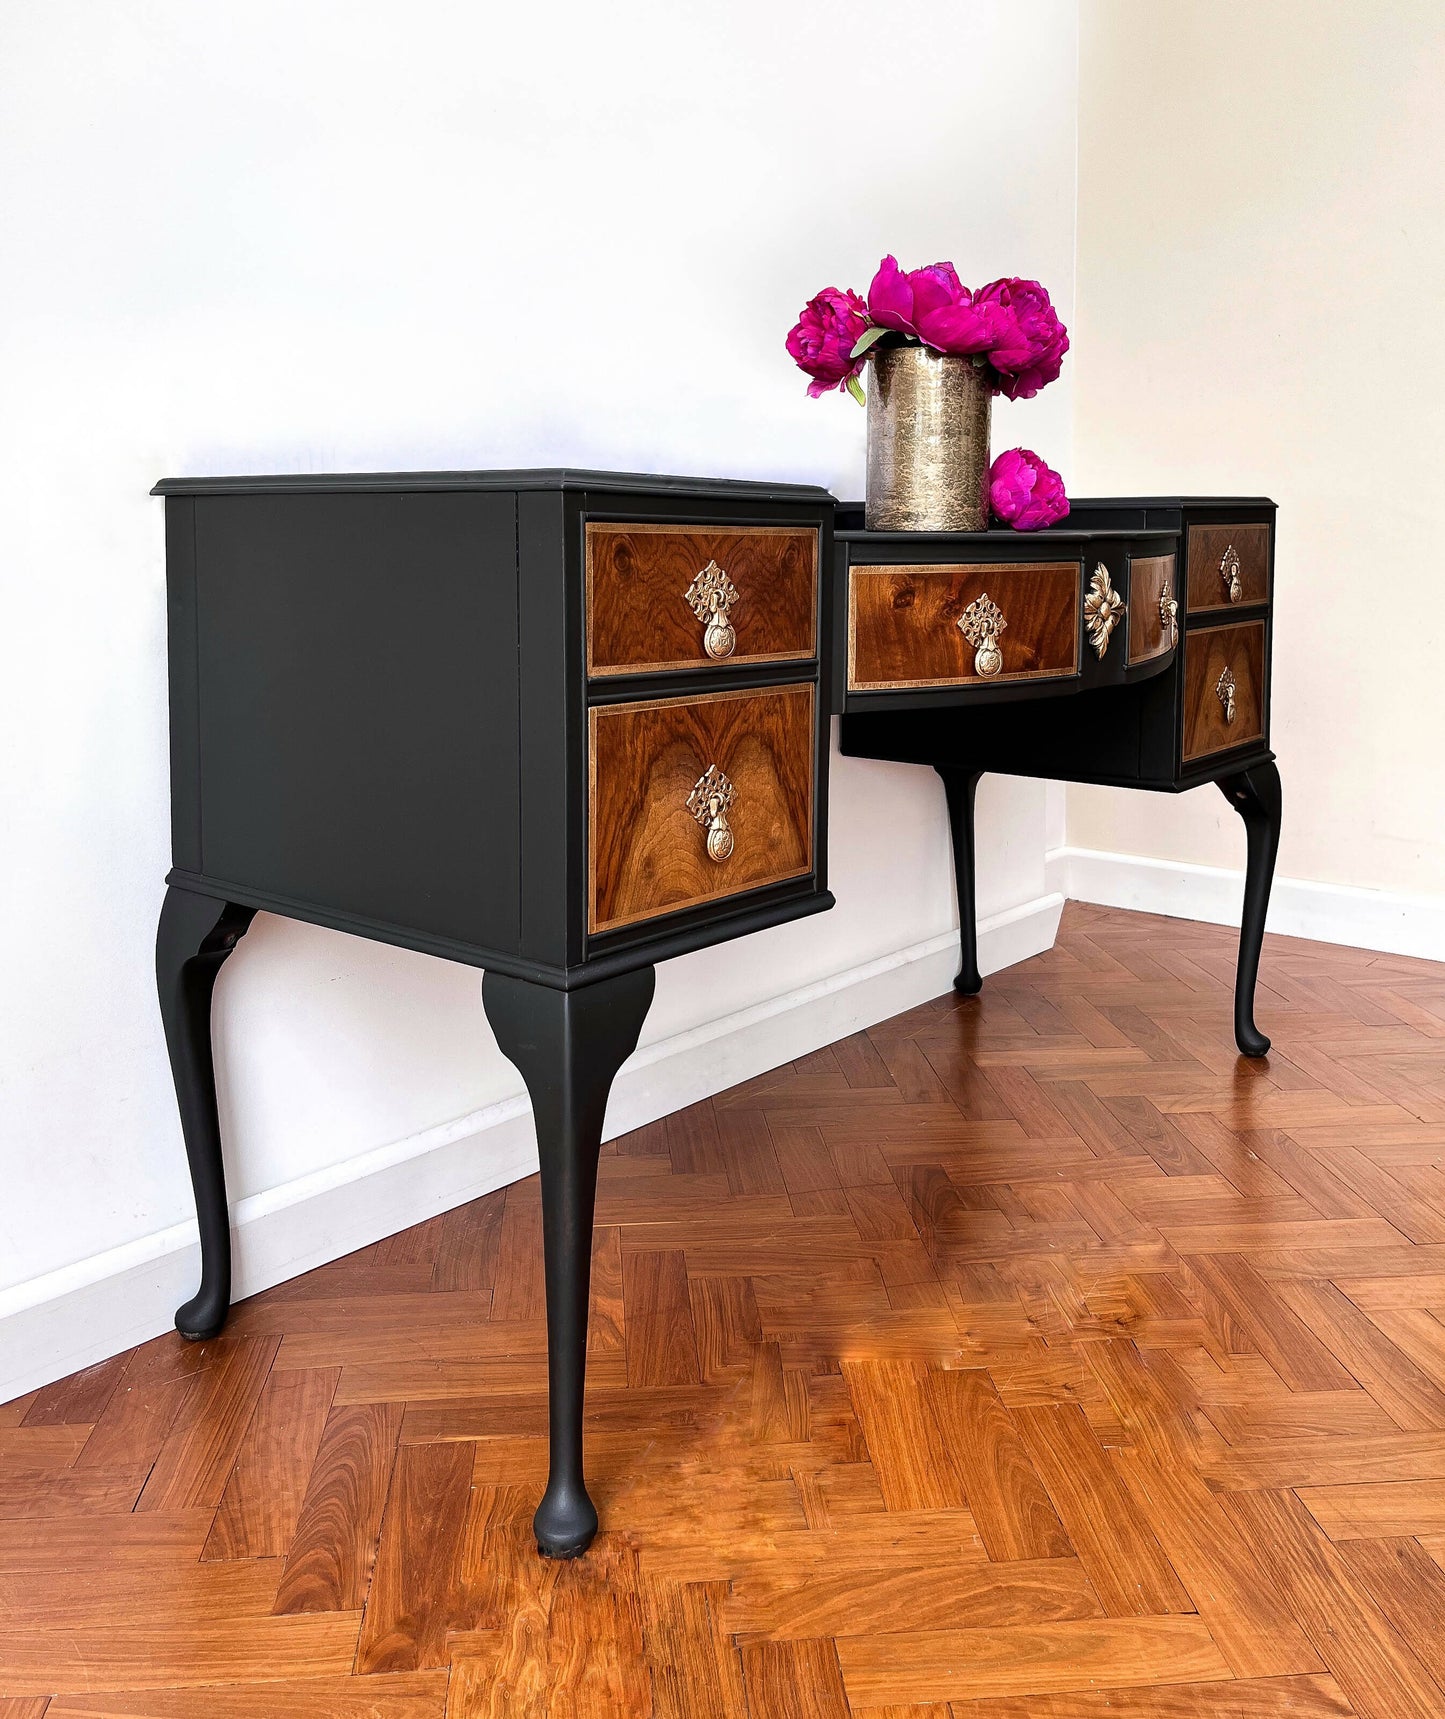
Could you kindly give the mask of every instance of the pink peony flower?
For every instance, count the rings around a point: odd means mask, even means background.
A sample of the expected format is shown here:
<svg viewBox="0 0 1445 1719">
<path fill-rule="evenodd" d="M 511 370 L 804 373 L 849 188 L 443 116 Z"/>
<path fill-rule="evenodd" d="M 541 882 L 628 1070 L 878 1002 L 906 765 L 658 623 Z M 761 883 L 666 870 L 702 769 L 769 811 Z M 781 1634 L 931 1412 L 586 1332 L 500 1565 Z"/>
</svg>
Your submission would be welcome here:
<svg viewBox="0 0 1445 1719">
<path fill-rule="evenodd" d="M 787 337 L 785 348 L 803 370 L 813 378 L 806 391 L 813 399 L 834 388 L 844 388 L 861 371 L 866 358 L 852 359 L 852 349 L 867 327 L 864 300 L 853 291 L 825 288 L 805 305 L 798 321 Z"/>
<path fill-rule="evenodd" d="M 978 290 L 974 301 L 992 306 L 998 316 L 998 336 L 987 357 L 999 375 L 998 390 L 1010 399 L 1028 399 L 1059 376 L 1063 356 L 1069 349 L 1067 330 L 1059 320 L 1046 290 L 1036 281 L 1011 278 L 995 281 Z"/>
<path fill-rule="evenodd" d="M 891 255 L 883 259 L 869 289 L 868 308 L 873 324 L 911 335 L 941 353 L 974 354 L 986 351 L 1009 331 L 1007 320 L 995 304 L 979 305 L 968 289 L 962 286 L 952 263 L 940 262 L 905 274 Z"/>
<path fill-rule="evenodd" d="M 993 463 L 990 474 L 989 491 L 991 509 L 999 520 L 1020 531 L 1036 530 L 1054 524 L 1068 513 L 1069 506 L 1061 477 L 1032 451 L 1020 448 L 1001 453 Z"/>
</svg>

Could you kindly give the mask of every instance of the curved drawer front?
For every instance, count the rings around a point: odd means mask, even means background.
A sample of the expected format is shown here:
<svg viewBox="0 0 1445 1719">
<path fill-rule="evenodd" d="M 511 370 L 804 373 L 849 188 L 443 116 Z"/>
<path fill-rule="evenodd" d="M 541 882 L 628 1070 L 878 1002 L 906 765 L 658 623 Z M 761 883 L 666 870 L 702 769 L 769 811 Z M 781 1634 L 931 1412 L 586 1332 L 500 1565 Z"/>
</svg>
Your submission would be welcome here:
<svg viewBox="0 0 1445 1719">
<path fill-rule="evenodd" d="M 811 684 L 598 707 L 590 712 L 589 932 L 597 933 L 807 874 L 813 869 L 816 690 Z"/>
<path fill-rule="evenodd" d="M 1074 676 L 1080 670 L 1080 564 L 1073 562 L 1031 564 L 854 566 L 849 573 L 848 683 L 850 690 L 879 690 Z"/>
<path fill-rule="evenodd" d="M 1262 620 L 1235 625 L 1214 626 L 1190 631 L 1185 645 L 1182 759 L 1185 763 L 1264 738 L 1265 624 Z"/>
<path fill-rule="evenodd" d="M 589 675 L 596 677 L 813 657 L 816 652 L 818 532 L 813 528 L 665 526 L 589 522 L 586 527 L 587 659 Z"/>
<path fill-rule="evenodd" d="M 1176 557 L 1172 555 L 1131 558 L 1129 579 L 1128 638 L 1127 662 L 1131 666 L 1160 657 L 1178 644 L 1179 626 Z"/>
<path fill-rule="evenodd" d="M 1194 614 L 1265 602 L 1269 597 L 1270 525 L 1261 523 L 1192 525 L 1188 533 L 1188 612 Z"/>
</svg>

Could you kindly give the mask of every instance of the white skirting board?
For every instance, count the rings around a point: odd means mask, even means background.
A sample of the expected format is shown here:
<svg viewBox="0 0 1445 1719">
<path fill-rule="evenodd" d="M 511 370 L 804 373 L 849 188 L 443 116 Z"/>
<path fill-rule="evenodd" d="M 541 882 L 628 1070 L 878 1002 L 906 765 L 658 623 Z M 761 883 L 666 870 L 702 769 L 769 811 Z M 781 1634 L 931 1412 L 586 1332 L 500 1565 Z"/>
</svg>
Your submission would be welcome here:
<svg viewBox="0 0 1445 1719">
<path fill-rule="evenodd" d="M 534 1172 L 537 1158 L 529 1104 L 520 1095 L 233 1205 L 234 1296 L 244 1298 Z M 958 963 L 958 934 L 952 931 L 646 1047 L 627 1063 L 614 1085 L 605 1131 L 610 1139 L 949 991 Z M 0 1292 L 0 1403 L 170 1329 L 175 1308 L 193 1293 L 200 1273 L 196 1224 L 191 1221 Z M 1054 892 L 979 922 L 979 965 L 985 973 L 997 971 L 1052 947 L 1064 901 Z"/>
<path fill-rule="evenodd" d="M 1445 897 L 1381 891 L 1275 876 L 1267 919 L 1267 931 L 1294 937 L 1435 960 L 1445 960 Z M 1052 888 L 1072 900 L 1218 924 L 1239 925 L 1243 894 L 1243 872 L 1104 851 L 1062 846 L 1047 855 L 1047 880 Z"/>
</svg>

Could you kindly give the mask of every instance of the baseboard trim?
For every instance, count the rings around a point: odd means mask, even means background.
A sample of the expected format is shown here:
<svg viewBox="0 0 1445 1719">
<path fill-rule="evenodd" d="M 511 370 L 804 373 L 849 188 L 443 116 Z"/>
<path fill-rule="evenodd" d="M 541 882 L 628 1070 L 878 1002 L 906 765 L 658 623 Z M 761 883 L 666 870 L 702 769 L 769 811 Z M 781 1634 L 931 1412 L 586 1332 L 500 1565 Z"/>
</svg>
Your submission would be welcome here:
<svg viewBox="0 0 1445 1719">
<path fill-rule="evenodd" d="M 537 1162 L 530 1108 L 524 1096 L 516 1096 L 239 1202 L 232 1209 L 235 1295 L 243 1298 L 535 1172 Z M 950 988 L 958 963 L 957 933 L 953 930 L 648 1046 L 628 1062 L 614 1085 L 605 1134 L 610 1139 L 942 994 Z M 171 1328 L 174 1309 L 193 1292 L 200 1268 L 196 1225 L 191 1220 L 0 1292 L 0 1403 L 9 1400 Z M 999 971 L 1053 946 L 1064 896 L 1050 893 L 979 922 L 979 965 L 984 973 Z"/>
<path fill-rule="evenodd" d="M 1445 961 L 1445 898 L 1368 889 L 1276 876 L 1266 926 L 1270 932 L 1322 942 Z M 1047 855 L 1046 875 L 1049 886 L 1069 899 L 1219 924 L 1238 924 L 1242 905 L 1243 872 L 1063 845 Z"/>
</svg>

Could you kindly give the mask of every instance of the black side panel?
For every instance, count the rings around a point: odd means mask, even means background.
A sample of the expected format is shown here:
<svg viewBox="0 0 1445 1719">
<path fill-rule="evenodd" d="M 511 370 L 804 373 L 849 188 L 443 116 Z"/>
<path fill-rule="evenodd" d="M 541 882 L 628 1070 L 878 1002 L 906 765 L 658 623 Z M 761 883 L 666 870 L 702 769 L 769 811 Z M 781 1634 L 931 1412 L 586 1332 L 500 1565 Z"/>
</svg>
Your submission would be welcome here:
<svg viewBox="0 0 1445 1719">
<path fill-rule="evenodd" d="M 165 503 L 172 850 L 172 864 L 193 873 L 201 869 L 201 830 L 195 540 L 195 500 L 176 496 Z"/>
<path fill-rule="evenodd" d="M 207 878 L 506 951 L 519 948 L 518 672 L 515 497 L 496 493 L 204 496 L 196 499 L 197 636 L 203 872 Z"/>
<path fill-rule="evenodd" d="M 585 746 L 581 736 L 580 696 L 575 691 L 580 675 L 580 635 L 568 608 L 580 608 L 580 578 L 570 574 L 567 502 L 559 490 L 518 493 L 518 595 L 522 664 L 520 753 L 522 850 L 521 951 L 529 959 L 560 969 L 579 957 L 580 933 L 568 936 L 573 893 L 568 882 L 578 875 L 568 858 L 581 852 L 585 834 Z"/>
</svg>

